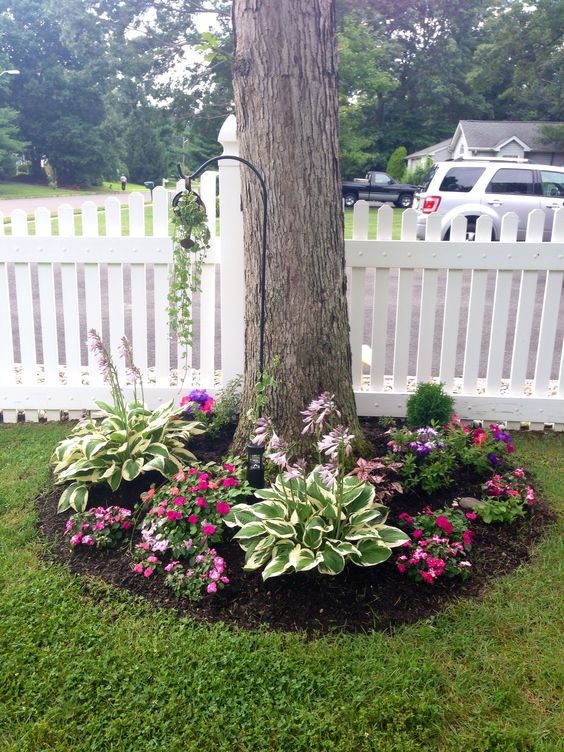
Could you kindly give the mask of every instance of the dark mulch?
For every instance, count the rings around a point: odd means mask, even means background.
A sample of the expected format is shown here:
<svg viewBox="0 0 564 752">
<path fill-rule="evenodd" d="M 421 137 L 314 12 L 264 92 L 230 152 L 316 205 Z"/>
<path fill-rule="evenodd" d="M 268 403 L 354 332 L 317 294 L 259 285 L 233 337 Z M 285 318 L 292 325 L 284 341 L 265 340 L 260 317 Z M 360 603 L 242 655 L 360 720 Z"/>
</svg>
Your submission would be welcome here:
<svg viewBox="0 0 564 752">
<path fill-rule="evenodd" d="M 508 573 L 529 559 L 532 547 L 545 533 L 555 517 L 545 502 L 539 499 L 532 514 L 513 525 L 487 525 L 476 520 L 472 528 L 476 533 L 471 558 L 473 565 L 471 577 L 464 582 L 446 579 L 431 586 L 414 582 L 399 574 L 392 561 L 373 567 L 362 568 L 351 565 L 338 577 L 322 576 L 312 572 L 274 578 L 263 582 L 260 573 L 242 572 L 243 553 L 236 542 L 228 541 L 215 546 L 228 563 L 230 585 L 213 596 L 207 594 L 199 604 L 178 598 L 156 577 L 148 579 L 132 572 L 126 546 L 116 550 L 97 550 L 81 547 L 70 553 L 63 534 L 68 514 L 57 514 L 58 491 L 39 502 L 40 530 L 49 542 L 50 556 L 67 563 L 73 573 L 101 578 L 111 584 L 147 599 L 156 606 L 173 609 L 180 615 L 188 615 L 201 622 L 219 621 L 249 629 L 264 627 L 285 631 L 303 630 L 309 633 L 354 632 L 390 628 L 429 617 L 457 598 L 477 599 L 492 579 Z M 478 490 L 464 478 L 458 478 L 450 494 L 428 498 L 411 495 L 399 496 L 389 504 L 391 511 L 389 520 L 392 525 L 401 511 L 416 513 L 428 504 L 436 508 L 456 496 L 473 495 Z M 227 430 L 212 440 L 203 435 L 198 437 L 189 445 L 200 461 L 220 460 L 228 450 L 233 431 Z M 104 490 L 91 496 L 94 504 L 131 506 L 154 479 L 145 476 L 136 487 L 111 495 Z M 365 436 L 375 447 L 375 455 L 384 454 L 386 437 L 376 418 L 362 418 L 361 423 Z"/>
</svg>

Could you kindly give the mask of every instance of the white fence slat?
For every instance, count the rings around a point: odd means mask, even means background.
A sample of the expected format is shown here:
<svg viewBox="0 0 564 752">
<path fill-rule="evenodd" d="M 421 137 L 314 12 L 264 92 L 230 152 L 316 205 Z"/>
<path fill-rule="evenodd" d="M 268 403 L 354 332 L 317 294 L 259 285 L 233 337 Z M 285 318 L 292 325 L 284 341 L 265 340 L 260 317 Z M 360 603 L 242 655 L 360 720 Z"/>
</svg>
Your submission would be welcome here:
<svg viewBox="0 0 564 752">
<path fill-rule="evenodd" d="M 456 352 L 458 334 L 462 279 L 462 271 L 449 269 L 447 273 L 443 330 L 439 375 L 440 381 L 444 383 L 447 391 L 452 389 L 454 377 Z M 454 235 L 454 221 L 452 230 Z"/>
<path fill-rule="evenodd" d="M 417 231 L 417 212 L 413 209 L 408 209 L 402 213 L 401 230 L 401 240 L 415 240 Z"/>
<path fill-rule="evenodd" d="M 521 275 L 521 280 L 515 332 L 515 342 L 519 345 L 513 348 L 509 392 L 513 396 L 523 394 L 525 382 L 531 336 L 536 288 L 538 272 L 524 271 Z"/>
<path fill-rule="evenodd" d="M 350 334 L 352 358 L 352 365 L 353 387 L 357 389 L 360 388 L 362 381 L 362 354 L 363 334 L 364 312 L 364 293 L 366 272 L 364 268 L 354 267 L 351 271 L 351 284 L 349 318 L 350 324 Z"/>
<path fill-rule="evenodd" d="M 194 383 L 192 376 L 193 360 L 193 346 L 185 346 L 178 344 L 176 351 L 177 361 L 177 384 L 179 389 L 185 391 L 192 387 Z"/>
<path fill-rule="evenodd" d="M 121 346 L 121 340 L 125 333 L 124 314 L 124 299 L 123 266 L 120 264 L 108 264 L 107 270 L 109 310 L 110 346 L 111 354 L 114 360 L 120 379 L 124 380 L 125 376 L 125 361 L 119 354 L 119 350 Z"/>
<path fill-rule="evenodd" d="M 378 217 L 377 236 L 378 240 L 387 241 L 391 241 L 393 232 L 393 216 L 394 218 L 393 210 L 390 206 L 384 205 L 378 209 Z"/>
<path fill-rule="evenodd" d="M 73 208 L 67 204 L 62 204 L 58 209 L 57 215 L 58 217 L 58 234 L 62 237 L 71 237 L 75 236 L 75 228 Z"/>
<path fill-rule="evenodd" d="M 554 243 L 564 243 L 564 206 L 556 211 L 554 216 L 552 234 L 551 241 Z"/>
<path fill-rule="evenodd" d="M 2 332 L 2 346 L 0 346 L 0 389 L 7 385 L 15 384 L 14 354 L 13 347 L 13 337 L 11 320 L 10 301 L 8 281 L 8 263 L 3 263 L 0 258 L 0 329 Z"/>
<path fill-rule="evenodd" d="M 27 214 L 24 210 L 16 209 L 11 214 L 12 236 L 19 237 L 27 236 L 29 233 L 29 227 Z"/>
<path fill-rule="evenodd" d="M 48 209 L 44 207 L 39 207 L 34 211 L 35 225 L 35 235 L 39 237 L 50 236 L 52 235 L 52 222 L 51 215 Z"/>
<path fill-rule="evenodd" d="M 37 366 L 36 361 L 35 336 L 33 310 L 33 300 L 31 282 L 31 269 L 29 264 L 23 263 L 15 263 L 15 277 L 20 348 L 22 371 L 22 383 L 27 385 L 36 383 L 36 372 Z"/>
<path fill-rule="evenodd" d="M 61 266 L 61 274 L 64 317 L 64 335 L 67 371 L 67 385 L 72 386 L 81 385 L 80 341 L 78 289 L 76 264 L 64 262 Z"/>
<path fill-rule="evenodd" d="M 560 353 L 560 365 L 558 377 L 558 387 L 557 396 L 560 398 L 564 398 L 564 341 Z M 560 414 L 563 413 L 561 409 Z"/>
<path fill-rule="evenodd" d="M 499 393 L 503 370 L 504 359 L 512 280 L 512 271 L 498 271 L 496 277 L 490 337 L 486 375 L 486 395 L 491 396 Z"/>
<path fill-rule="evenodd" d="M 422 285 L 419 326 L 416 371 L 416 379 L 417 383 L 429 381 L 431 376 L 433 345 L 436 314 L 436 307 L 438 274 L 437 270 L 424 269 L 422 276 Z"/>
<path fill-rule="evenodd" d="M 169 207 L 169 201 L 168 192 L 164 187 L 158 186 L 152 191 L 153 230 L 153 237 L 168 237 Z"/>
<path fill-rule="evenodd" d="M 90 331 L 95 330 L 101 337 L 102 333 L 101 289 L 100 272 L 100 265 L 95 263 L 84 264 L 85 296 L 86 320 L 86 326 L 87 336 Z M 96 359 L 88 347 L 88 362 L 90 381 L 90 385 L 96 386 L 103 384 L 103 378 Z"/>
<path fill-rule="evenodd" d="M 5 235 L 5 227 L 4 220 L 5 216 L 3 212 L 0 211 L 0 237 Z"/>
<path fill-rule="evenodd" d="M 390 278 L 389 269 L 378 269 L 375 273 L 373 304 L 372 333 L 371 344 L 372 352 L 370 374 L 370 388 L 374 391 L 381 391 L 384 385 L 386 340 L 387 336 L 388 304 L 389 278 Z"/>
<path fill-rule="evenodd" d="M 122 236 L 122 205 L 118 198 L 111 197 L 105 201 L 104 207 L 105 221 L 105 235 L 108 237 L 118 237 Z"/>
<path fill-rule="evenodd" d="M 472 274 L 468 312 L 468 318 L 464 356 L 463 375 L 463 394 L 474 393 L 476 389 L 479 367 L 482 337 L 484 318 L 485 299 L 487 278 L 487 271 L 474 270 Z"/>
<path fill-rule="evenodd" d="M 442 219 L 440 215 L 436 213 L 432 213 L 428 218 L 426 223 L 425 238 L 425 242 L 435 242 L 441 240 L 442 224 Z"/>
<path fill-rule="evenodd" d="M 97 237 L 99 234 L 98 219 L 98 209 L 95 203 L 87 200 L 82 206 L 82 235 L 86 237 Z"/>
<path fill-rule="evenodd" d="M 131 294 L 132 338 L 132 345 L 135 365 L 140 369 L 145 383 L 147 379 L 148 359 L 147 314 L 147 296 L 146 267 L 142 264 L 131 264 Z"/>
<path fill-rule="evenodd" d="M 53 385 L 59 382 L 59 362 L 57 328 L 56 311 L 56 301 L 53 265 L 48 263 L 39 263 L 37 267 L 38 273 L 39 297 L 41 321 L 43 358 L 45 383 Z"/>
<path fill-rule="evenodd" d="M 556 337 L 559 311 L 564 279 L 564 273 L 558 272 L 548 272 L 546 281 L 540 326 L 539 338 L 533 386 L 533 395 L 538 396 L 545 396 L 549 391 L 549 382 Z"/>
<path fill-rule="evenodd" d="M 202 270 L 202 291 L 200 297 L 200 374 L 201 384 L 214 385 L 215 355 L 215 320 L 216 300 L 215 277 L 215 265 L 205 263 Z"/>
<path fill-rule="evenodd" d="M 405 389 L 407 384 L 409 347 L 413 297 L 413 269 L 400 269 L 399 276 L 397 298 L 397 307 L 393 370 L 393 387 L 397 392 Z"/>
<path fill-rule="evenodd" d="M 353 210 L 353 217 L 352 236 L 355 240 L 368 238 L 369 206 L 368 202 L 361 200 L 355 203 Z"/>
<path fill-rule="evenodd" d="M 130 194 L 129 201 L 129 237 L 143 237 L 146 235 L 145 228 L 145 204 L 143 195 L 139 192 L 134 192 Z"/>
<path fill-rule="evenodd" d="M 535 242 L 542 241 L 544 232 L 545 216 L 544 212 L 540 209 L 535 209 L 529 213 L 528 218 L 526 231 L 525 242 Z"/>
<path fill-rule="evenodd" d="M 169 341 L 169 319 L 167 314 L 168 300 L 168 266 L 163 264 L 154 264 L 154 313 L 155 331 L 154 335 L 155 345 L 155 361 L 156 383 L 160 386 L 168 386 L 170 378 L 169 372 L 170 366 Z"/>
</svg>

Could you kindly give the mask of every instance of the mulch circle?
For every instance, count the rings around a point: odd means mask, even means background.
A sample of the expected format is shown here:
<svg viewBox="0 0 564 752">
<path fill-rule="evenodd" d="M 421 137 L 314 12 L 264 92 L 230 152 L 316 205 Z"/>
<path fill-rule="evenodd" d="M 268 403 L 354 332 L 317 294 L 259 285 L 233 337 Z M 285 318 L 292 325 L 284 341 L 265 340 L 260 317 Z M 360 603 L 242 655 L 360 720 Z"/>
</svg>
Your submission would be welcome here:
<svg viewBox="0 0 564 752">
<path fill-rule="evenodd" d="M 245 629 L 267 628 L 282 631 L 303 631 L 309 634 L 385 630 L 433 616 L 456 598 L 477 599 L 493 579 L 510 572 L 529 559 L 533 545 L 542 538 L 555 518 L 545 501 L 538 498 L 532 513 L 512 525 L 487 525 L 477 520 L 472 525 L 475 535 L 470 556 L 473 565 L 469 580 L 440 579 L 433 585 L 414 582 L 398 572 L 392 559 L 380 565 L 364 568 L 350 565 L 337 577 L 325 576 L 312 572 L 276 577 L 263 582 L 260 573 L 243 571 L 243 553 L 236 541 L 226 541 L 214 546 L 227 563 L 230 584 L 214 595 L 206 595 L 197 603 L 177 598 L 158 575 L 147 579 L 132 571 L 126 543 L 116 550 L 101 550 L 82 547 L 70 551 L 64 533 L 68 513 L 57 514 L 57 505 L 61 490 L 57 489 L 48 496 L 38 500 L 39 528 L 49 544 L 48 557 L 64 562 L 74 574 L 101 578 L 106 582 L 149 600 L 155 606 L 174 610 L 180 615 L 187 615 L 201 622 L 221 622 Z M 428 505 L 435 509 L 457 496 L 474 495 L 478 489 L 463 478 L 459 478 L 450 493 L 425 497 L 408 494 L 398 496 L 390 502 L 390 524 L 395 524 L 399 512 L 417 513 Z M 226 430 L 211 440 L 204 435 L 195 438 L 189 446 L 201 462 L 219 461 L 227 453 L 233 430 Z M 111 495 L 106 489 L 97 489 L 92 498 L 92 506 L 116 504 L 130 507 L 156 478 L 144 477 L 136 484 Z M 360 418 L 365 437 L 375 446 L 375 455 L 385 454 L 386 437 L 377 418 Z"/>
</svg>

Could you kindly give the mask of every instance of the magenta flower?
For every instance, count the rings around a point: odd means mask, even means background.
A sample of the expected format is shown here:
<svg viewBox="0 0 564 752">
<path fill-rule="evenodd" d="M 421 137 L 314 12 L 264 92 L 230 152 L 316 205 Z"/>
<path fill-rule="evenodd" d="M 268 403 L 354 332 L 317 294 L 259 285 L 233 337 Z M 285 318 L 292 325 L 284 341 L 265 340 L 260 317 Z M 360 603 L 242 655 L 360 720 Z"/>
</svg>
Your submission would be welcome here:
<svg viewBox="0 0 564 752">
<path fill-rule="evenodd" d="M 437 517 L 435 524 L 443 530 L 447 535 L 453 532 L 453 527 L 451 523 L 446 516 L 442 515 Z"/>
<path fill-rule="evenodd" d="M 228 514 L 230 510 L 230 506 L 227 502 L 219 501 L 216 506 L 216 509 L 219 515 L 224 515 Z"/>
<path fill-rule="evenodd" d="M 212 593 L 216 593 L 217 591 L 217 584 L 214 582 L 210 582 L 207 587 L 207 592 L 211 594 Z"/>
<path fill-rule="evenodd" d="M 150 577 L 153 573 L 154 572 L 154 568 L 151 568 L 149 567 L 145 569 L 144 573 L 143 573 L 146 578 Z"/>
<path fill-rule="evenodd" d="M 139 562 L 133 567 L 133 571 L 137 573 L 143 573 L 144 568 L 142 563 L 140 562 Z"/>
<path fill-rule="evenodd" d="M 191 524 L 197 524 L 199 520 L 198 516 L 195 514 L 190 514 L 188 518 L 188 522 Z"/>
<path fill-rule="evenodd" d="M 208 523 L 205 523 L 202 527 L 202 531 L 204 535 L 213 535 L 216 531 L 216 526 Z"/>
</svg>

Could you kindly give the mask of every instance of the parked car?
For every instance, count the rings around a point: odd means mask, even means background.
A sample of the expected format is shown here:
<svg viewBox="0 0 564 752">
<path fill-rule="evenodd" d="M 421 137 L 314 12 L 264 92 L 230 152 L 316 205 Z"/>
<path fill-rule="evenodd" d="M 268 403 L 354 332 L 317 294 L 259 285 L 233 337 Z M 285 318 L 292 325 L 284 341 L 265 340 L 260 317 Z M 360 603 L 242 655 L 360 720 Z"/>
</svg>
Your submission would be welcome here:
<svg viewBox="0 0 564 752">
<path fill-rule="evenodd" d="M 509 161 L 454 160 L 435 164 L 431 168 L 414 200 L 414 208 L 418 211 L 417 238 L 425 238 L 427 217 L 434 212 L 440 214 L 442 219 L 441 238 L 449 239 L 451 225 L 455 217 L 464 216 L 467 220 L 467 239 L 474 240 L 477 218 L 485 215 L 491 217 L 493 224 L 492 237 L 499 240 L 502 216 L 509 212 L 516 212 L 519 221 L 517 239 L 522 241 L 525 237 L 528 218 L 530 211 L 541 208 L 545 213 L 544 240 L 550 240 L 555 211 L 564 206 L 564 167 L 529 163 L 524 161 Z"/>
<path fill-rule="evenodd" d="M 414 195 L 417 190 L 416 186 L 400 183 L 385 172 L 369 171 L 364 179 L 356 179 L 352 181 L 344 181 L 342 185 L 342 193 L 346 207 L 352 207 L 360 198 L 368 201 L 391 202 L 401 208 L 407 208 L 412 205 Z"/>
</svg>

